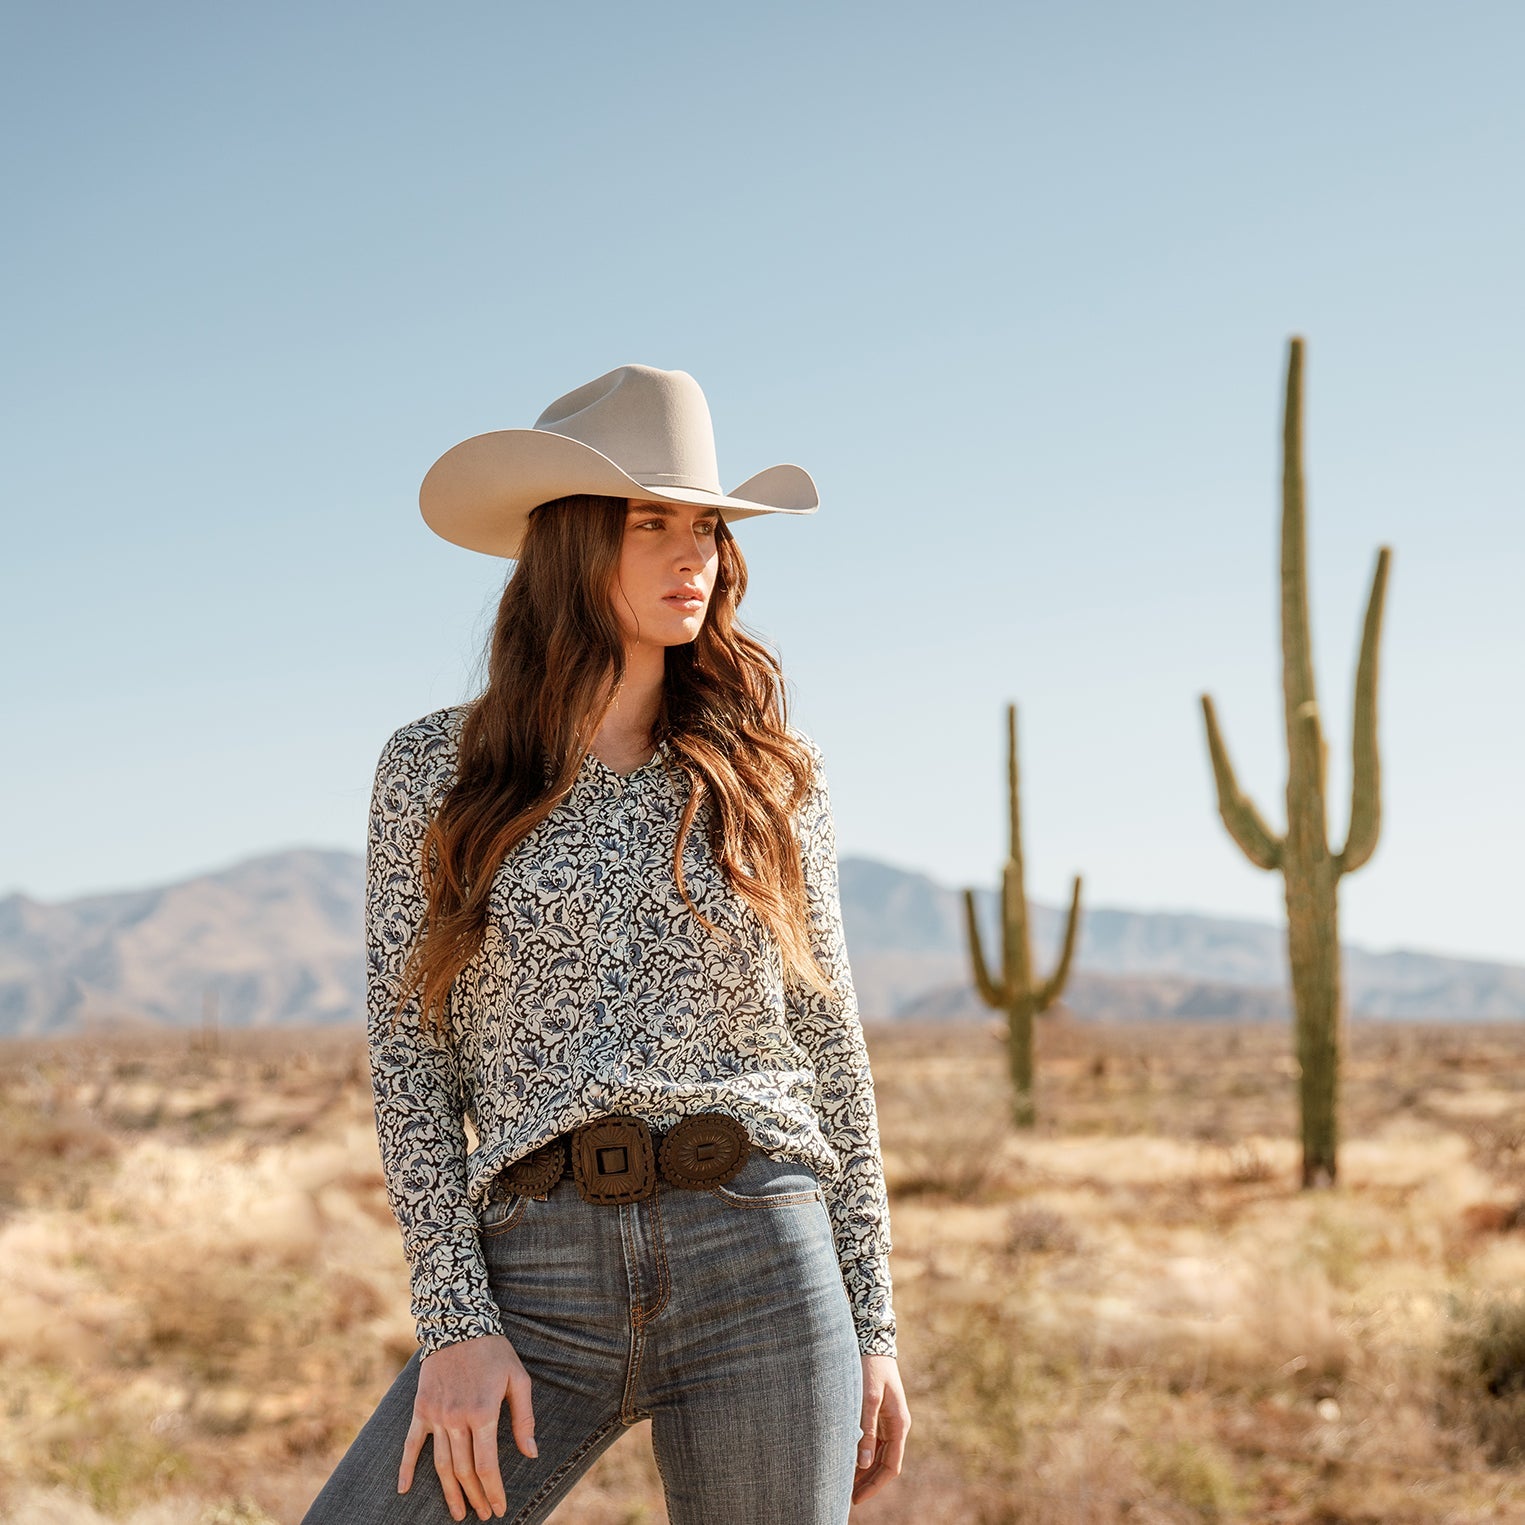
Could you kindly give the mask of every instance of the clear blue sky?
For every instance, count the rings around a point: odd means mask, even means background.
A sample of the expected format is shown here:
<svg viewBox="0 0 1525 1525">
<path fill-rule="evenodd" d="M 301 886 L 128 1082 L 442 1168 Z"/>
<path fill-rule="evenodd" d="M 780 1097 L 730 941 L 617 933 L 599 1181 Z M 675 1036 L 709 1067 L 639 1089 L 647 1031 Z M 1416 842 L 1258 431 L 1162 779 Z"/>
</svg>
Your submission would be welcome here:
<svg viewBox="0 0 1525 1525">
<path fill-rule="evenodd" d="M 551 398 L 626 361 L 690 370 L 710 397 L 726 486 L 780 459 L 807 465 L 823 493 L 819 515 L 739 524 L 754 581 L 743 614 L 783 654 L 798 720 L 826 749 L 841 845 L 947 881 L 994 883 L 1002 851 L 1002 705 L 1020 704 L 1031 892 L 1054 901 L 1081 870 L 1090 903 L 1278 916 L 1281 882 L 1246 863 L 1216 819 L 1197 696 L 1212 691 L 1244 780 L 1277 824 L 1283 784 L 1274 590 L 1280 391 L 1288 335 L 1305 334 L 1314 632 L 1341 838 L 1355 647 L 1376 546 L 1394 547 L 1380 704 L 1387 812 L 1378 854 L 1343 890 L 1344 932 L 1352 940 L 1522 959 L 1525 303 L 1523 10 L 1503 4 L 688 5 L 11 6 L 0 24 L 4 488 L 1 886 L 48 899 L 169 879 L 297 843 L 360 848 L 375 756 L 396 725 L 467 695 L 506 564 L 438 541 L 417 517 L 417 483 L 438 453 L 477 431 L 530 424 Z"/>
</svg>

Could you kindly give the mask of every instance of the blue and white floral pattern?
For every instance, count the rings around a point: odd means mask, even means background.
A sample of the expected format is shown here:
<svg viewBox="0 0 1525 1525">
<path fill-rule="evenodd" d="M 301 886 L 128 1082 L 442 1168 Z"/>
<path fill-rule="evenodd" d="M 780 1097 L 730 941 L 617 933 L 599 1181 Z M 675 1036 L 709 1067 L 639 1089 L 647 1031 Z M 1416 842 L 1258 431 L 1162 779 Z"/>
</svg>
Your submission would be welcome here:
<svg viewBox="0 0 1525 1525">
<path fill-rule="evenodd" d="M 820 1178 L 862 1352 L 895 1354 L 889 1219 L 873 1086 L 842 930 L 834 826 L 819 747 L 795 729 L 816 764 L 812 790 L 797 816 L 813 948 L 834 989 L 830 997 L 783 973 L 779 945 L 749 905 L 729 886 L 709 850 L 705 801 L 685 843 L 685 884 L 692 899 L 731 939 L 719 943 L 684 904 L 673 878 L 672 853 L 690 785 L 666 742 L 642 768 L 622 777 L 588 752 L 571 793 L 502 861 L 491 885 L 485 942 L 451 989 L 449 1040 L 422 1031 L 414 996 L 393 1025 L 406 955 L 427 907 L 419 861 L 424 830 L 455 778 L 463 704 L 429 713 L 392 734 L 379 759 L 369 817 L 366 910 L 368 1032 L 377 1127 L 390 1204 L 401 1229 L 411 1272 L 413 1314 L 423 1352 L 503 1329 L 488 1285 L 479 1234 L 487 1187 L 499 1169 L 564 1131 L 601 1114 L 626 1111 L 664 1129 L 693 1111 L 722 1110 L 744 1123 L 758 1148 L 808 1164 Z M 479 1142 L 468 1154 L 464 1118 L 469 1116 Z"/>
</svg>

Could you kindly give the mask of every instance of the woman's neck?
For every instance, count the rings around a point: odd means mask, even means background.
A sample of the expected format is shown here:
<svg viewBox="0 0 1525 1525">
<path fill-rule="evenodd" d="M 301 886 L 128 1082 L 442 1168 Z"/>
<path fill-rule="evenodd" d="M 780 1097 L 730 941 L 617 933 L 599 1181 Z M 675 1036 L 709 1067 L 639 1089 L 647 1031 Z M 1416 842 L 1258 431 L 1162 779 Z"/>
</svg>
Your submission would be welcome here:
<svg viewBox="0 0 1525 1525">
<path fill-rule="evenodd" d="M 665 668 L 666 648 L 640 643 L 627 649 L 624 680 L 590 748 L 600 760 L 619 773 L 632 771 L 650 759 L 654 749 L 652 731 L 660 709 Z"/>
</svg>

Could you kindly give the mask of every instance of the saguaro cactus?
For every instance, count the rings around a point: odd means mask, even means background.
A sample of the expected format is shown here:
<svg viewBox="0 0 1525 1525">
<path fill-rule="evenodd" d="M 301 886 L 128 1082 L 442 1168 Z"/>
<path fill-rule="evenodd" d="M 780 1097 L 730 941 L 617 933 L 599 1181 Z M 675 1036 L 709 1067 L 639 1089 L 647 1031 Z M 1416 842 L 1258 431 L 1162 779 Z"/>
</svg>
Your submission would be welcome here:
<svg viewBox="0 0 1525 1525">
<path fill-rule="evenodd" d="M 1380 824 L 1379 757 L 1377 735 L 1378 647 L 1391 549 L 1379 547 L 1362 633 L 1354 696 L 1352 795 L 1348 832 L 1342 849 L 1334 853 L 1328 843 L 1326 799 L 1327 750 L 1316 696 L 1309 622 L 1302 432 L 1303 339 L 1292 337 L 1287 362 L 1283 446 L 1280 596 L 1285 724 L 1288 753 L 1286 834 L 1277 837 L 1238 785 L 1208 694 L 1201 697 L 1220 813 L 1231 836 L 1254 865 L 1283 873 L 1300 1079 L 1303 1187 L 1331 1185 L 1337 1173 L 1339 1071 L 1343 1021 L 1337 893 L 1339 878 L 1364 866 L 1377 846 Z"/>
<path fill-rule="evenodd" d="M 1007 1014 L 1008 1060 L 1013 1090 L 1013 1120 L 1018 1127 L 1031 1127 L 1035 1122 L 1033 1047 L 1033 1018 L 1050 1008 L 1064 988 L 1074 952 L 1079 921 L 1081 877 L 1075 878 L 1062 952 L 1056 969 L 1047 980 L 1035 983 L 1024 877 L 1020 811 L 1020 797 L 1015 704 L 1007 704 L 1010 845 L 1000 892 L 1002 964 L 999 979 L 992 979 L 982 948 L 973 890 L 964 890 L 968 940 L 976 988 L 986 1005 Z"/>
</svg>

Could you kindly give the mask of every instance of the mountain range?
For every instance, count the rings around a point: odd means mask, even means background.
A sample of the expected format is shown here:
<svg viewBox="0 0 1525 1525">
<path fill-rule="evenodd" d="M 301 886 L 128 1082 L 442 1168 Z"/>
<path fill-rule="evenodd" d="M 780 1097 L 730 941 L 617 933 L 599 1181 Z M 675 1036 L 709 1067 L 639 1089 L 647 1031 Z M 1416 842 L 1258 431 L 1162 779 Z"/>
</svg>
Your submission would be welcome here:
<svg viewBox="0 0 1525 1525">
<path fill-rule="evenodd" d="M 194 1028 L 210 1018 L 228 1027 L 360 1022 L 363 1009 L 363 858 L 342 850 L 295 849 L 254 857 L 221 870 L 156 887 L 44 903 L 18 893 L 0 899 L 0 1037 L 65 1032 L 113 1020 Z M 1085 910 L 1064 1006 L 1073 1016 L 1109 1020 L 1274 1018 L 1288 1013 L 1284 934 L 1276 924 L 1182 912 L 1144 912 L 1102 907 Z M 844 855 L 840 867 L 843 912 L 855 985 L 864 1018 L 958 1018 L 986 1014 L 969 982 L 961 893 L 926 876 L 871 859 Z M 1525 966 L 1410 951 L 1375 952 L 1347 944 L 1343 952 L 1348 1006 L 1354 1015 L 1446 1021 L 1525 1019 Z M 1034 953 L 1041 971 L 1051 968 L 1064 920 L 1059 907 L 1033 904 Z M 995 894 L 976 895 L 990 948 L 995 946 Z"/>
</svg>

